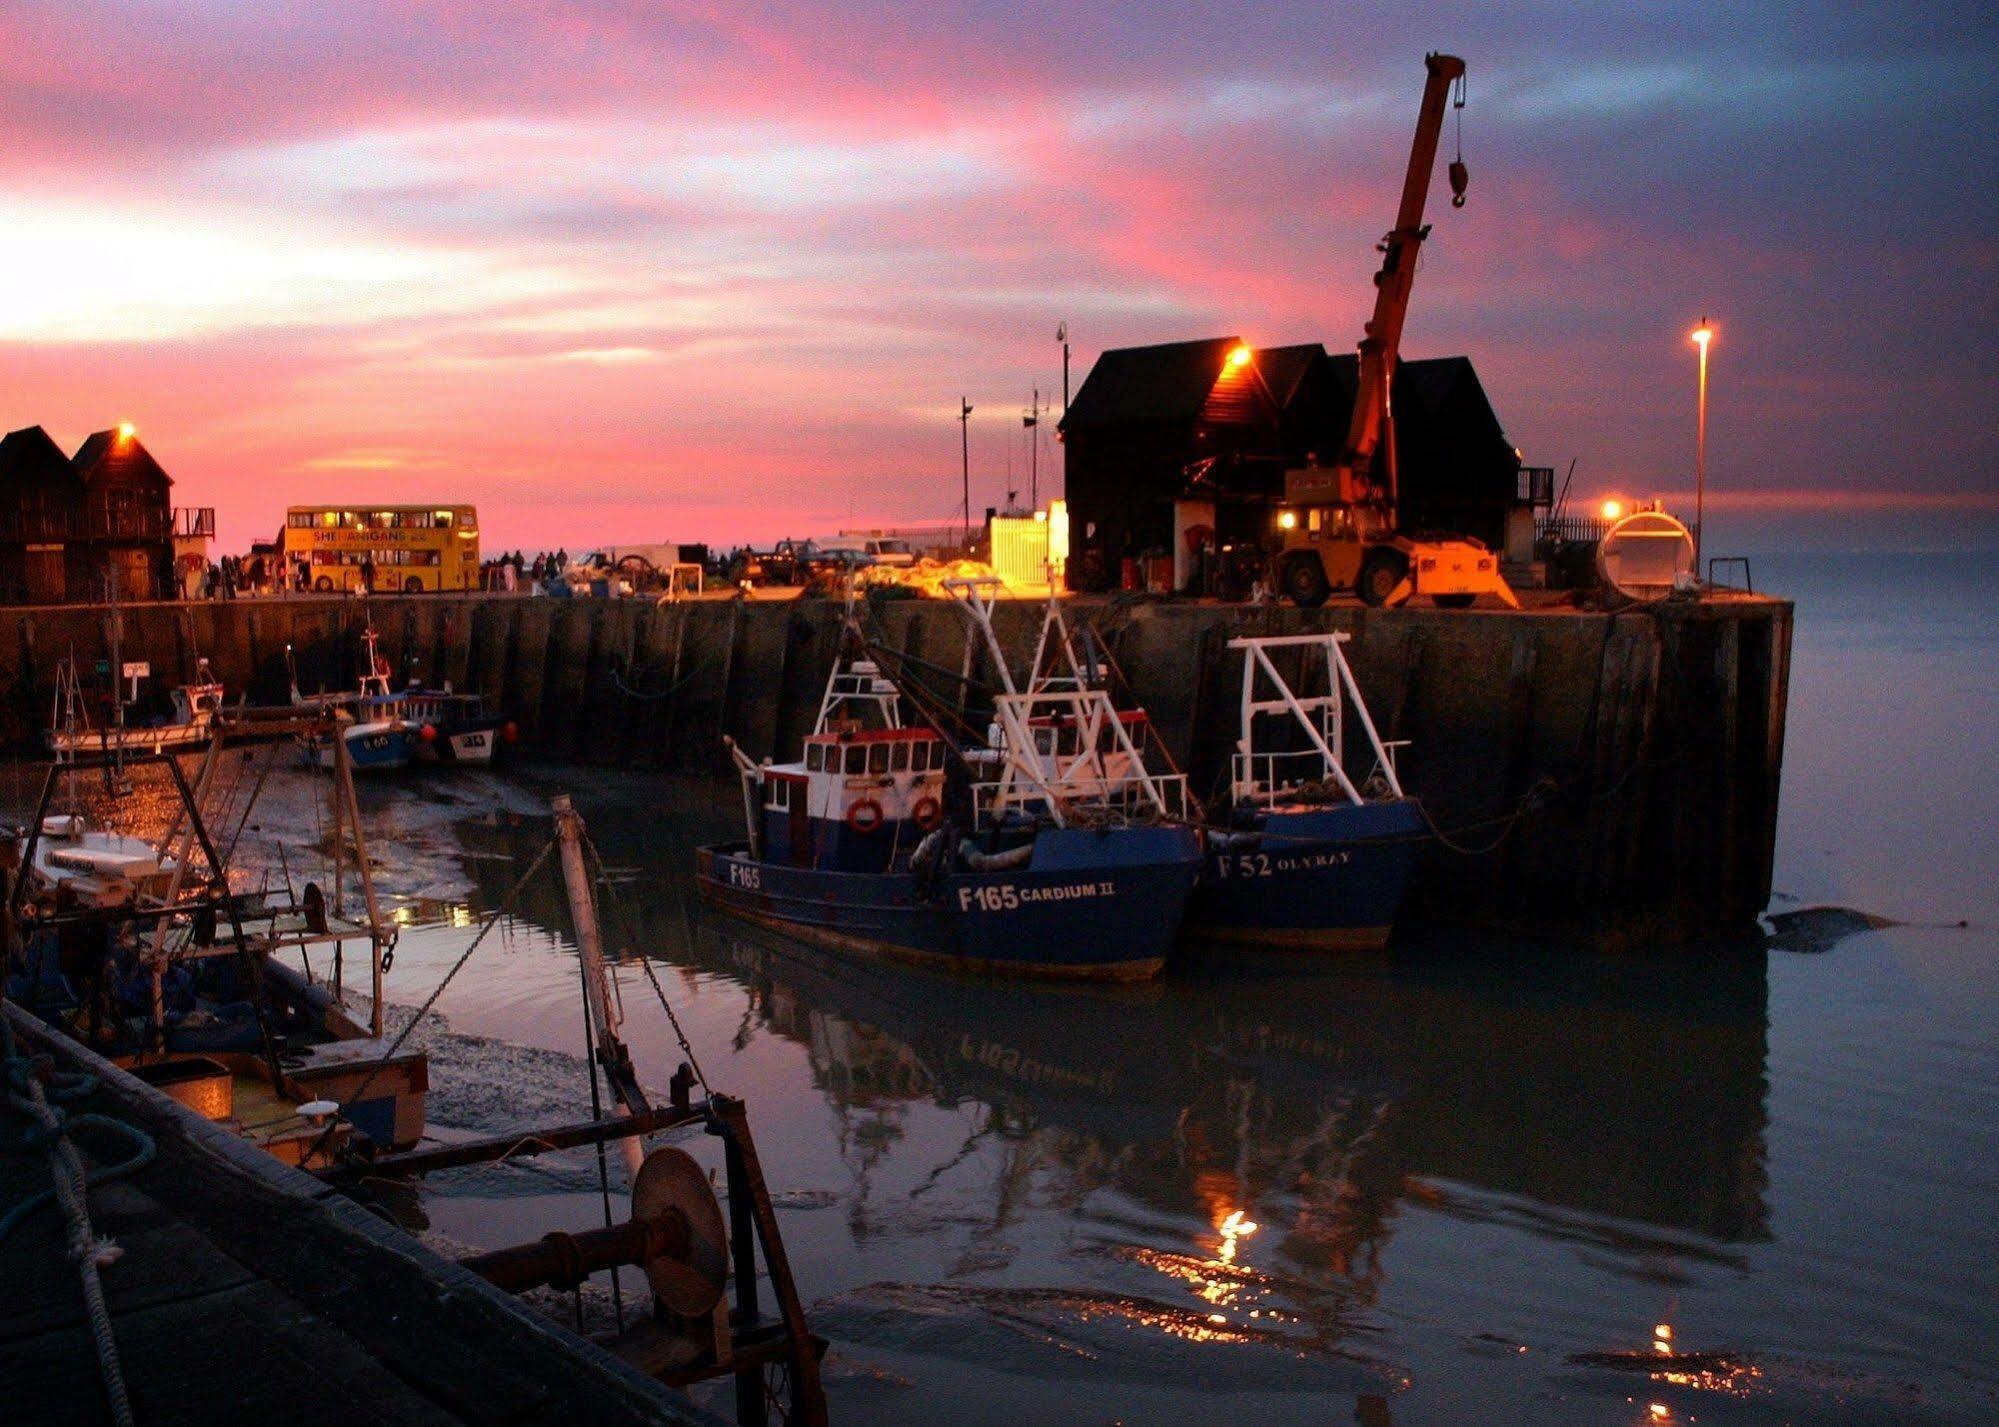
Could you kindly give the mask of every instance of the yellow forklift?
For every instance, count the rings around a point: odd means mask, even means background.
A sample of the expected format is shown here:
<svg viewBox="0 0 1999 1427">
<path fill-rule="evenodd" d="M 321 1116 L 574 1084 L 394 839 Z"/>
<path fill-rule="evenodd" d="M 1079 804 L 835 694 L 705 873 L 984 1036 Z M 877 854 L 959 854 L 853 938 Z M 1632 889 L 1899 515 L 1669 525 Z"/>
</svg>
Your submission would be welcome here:
<svg viewBox="0 0 1999 1427">
<path fill-rule="evenodd" d="M 1278 511 L 1275 571 L 1279 588 L 1300 606 L 1317 607 L 1335 591 L 1351 589 L 1369 605 L 1394 605 L 1420 594 L 1442 607 L 1467 607 L 1484 593 L 1517 610 L 1518 601 L 1500 573 L 1498 555 L 1470 536 L 1405 533 L 1399 525 L 1392 383 L 1420 247 L 1430 228 L 1421 221 L 1448 101 L 1463 108 L 1464 60 L 1436 53 L 1426 56 L 1427 79 L 1396 225 L 1383 239 L 1375 308 L 1359 346 L 1359 381 L 1345 448 L 1337 464 L 1287 471 L 1284 504 Z M 1468 174 L 1461 156 L 1448 165 L 1453 207 L 1463 206 Z M 1382 456 L 1382 479 L 1373 472 L 1377 451 Z"/>
</svg>

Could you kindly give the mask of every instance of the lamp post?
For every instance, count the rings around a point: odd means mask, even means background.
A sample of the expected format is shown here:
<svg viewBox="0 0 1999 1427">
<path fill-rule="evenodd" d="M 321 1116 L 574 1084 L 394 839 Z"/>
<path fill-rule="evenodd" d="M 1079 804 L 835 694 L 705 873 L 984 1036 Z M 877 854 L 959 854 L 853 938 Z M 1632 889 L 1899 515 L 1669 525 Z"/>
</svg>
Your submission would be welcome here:
<svg viewBox="0 0 1999 1427">
<path fill-rule="evenodd" d="M 1704 315 L 1700 324 L 1690 335 L 1698 350 L 1696 475 L 1696 517 L 1693 534 L 1694 543 L 1695 576 L 1699 578 L 1704 521 L 1705 449 L 1707 417 L 1708 353 L 1714 334 L 1713 327 Z"/>
<path fill-rule="evenodd" d="M 958 418 L 961 423 L 961 452 L 963 492 L 963 521 L 962 542 L 968 552 L 970 547 L 969 522 L 970 505 L 969 498 L 969 417 L 974 410 L 967 397 L 961 396 L 961 410 Z"/>
<path fill-rule="evenodd" d="M 1070 395 L 1070 347 L 1066 321 L 1058 325 L 1056 338 L 1062 349 L 1063 371 L 1063 415 L 1066 419 Z"/>
</svg>

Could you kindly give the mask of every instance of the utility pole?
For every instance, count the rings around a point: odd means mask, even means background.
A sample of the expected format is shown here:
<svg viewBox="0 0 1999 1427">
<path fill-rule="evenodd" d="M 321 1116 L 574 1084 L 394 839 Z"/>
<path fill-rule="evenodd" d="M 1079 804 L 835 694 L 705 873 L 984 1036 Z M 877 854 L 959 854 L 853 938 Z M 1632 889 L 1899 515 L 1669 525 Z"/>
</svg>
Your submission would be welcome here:
<svg viewBox="0 0 1999 1427">
<path fill-rule="evenodd" d="M 1030 410 L 1023 416 L 1023 426 L 1027 430 L 1030 447 L 1030 511 L 1038 509 L 1038 417 L 1040 411 L 1037 385 L 1032 391 Z"/>
<path fill-rule="evenodd" d="M 1705 450 L 1707 419 L 1708 352 L 1714 329 L 1704 315 L 1699 326 L 1690 336 L 1698 349 L 1697 428 L 1696 471 L 1696 515 L 1693 534 L 1696 579 L 1700 577 L 1704 526 Z"/>
<path fill-rule="evenodd" d="M 1066 418 L 1070 400 L 1070 348 L 1066 322 L 1059 324 L 1056 336 L 1062 348 L 1063 374 L 1063 388 L 1062 409 L 1063 417 Z"/>
<path fill-rule="evenodd" d="M 961 468 L 963 488 L 963 521 L 962 544 L 969 551 L 970 545 L 969 448 L 969 417 L 974 409 L 967 397 L 961 396 L 961 410 L 958 418 L 961 424 Z"/>
</svg>

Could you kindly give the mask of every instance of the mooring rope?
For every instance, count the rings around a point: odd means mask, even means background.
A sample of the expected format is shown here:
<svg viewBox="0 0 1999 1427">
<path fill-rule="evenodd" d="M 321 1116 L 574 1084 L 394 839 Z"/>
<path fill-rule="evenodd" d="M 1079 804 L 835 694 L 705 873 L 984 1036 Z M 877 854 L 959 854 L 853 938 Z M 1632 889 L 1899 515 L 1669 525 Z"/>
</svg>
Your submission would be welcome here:
<svg viewBox="0 0 1999 1427">
<path fill-rule="evenodd" d="M 612 664 L 609 670 L 611 681 L 618 691 L 634 701 L 643 702 L 658 702 L 667 699 L 684 687 L 694 678 L 719 662 L 717 658 L 712 657 L 698 663 L 681 677 L 657 692 L 646 692 L 632 687 L 626 683 L 618 666 L 619 661 Z"/>
<path fill-rule="evenodd" d="M 99 1271 L 120 1259 L 124 1250 L 96 1235 L 88 1213 L 87 1186 L 134 1173 L 154 1160 L 158 1147 L 144 1131 L 116 1119 L 95 1114 L 69 1115 L 61 1105 L 81 1099 L 97 1089 L 97 1078 L 84 1073 L 55 1071 L 53 1057 L 18 1055 L 11 1025 L 0 1019 L 0 1059 L 4 1059 L 7 1103 L 36 1123 L 23 1136 L 24 1147 L 44 1146 L 48 1151 L 53 1187 L 28 1198 L 0 1219 L 0 1240 L 37 1207 L 53 1198 L 60 1202 L 67 1228 L 69 1257 L 78 1267 L 101 1378 L 114 1421 L 122 1427 L 132 1427 L 134 1419 Z M 119 1164 L 88 1174 L 69 1132 L 86 1125 L 127 1135 L 136 1146 L 132 1155 Z"/>
</svg>

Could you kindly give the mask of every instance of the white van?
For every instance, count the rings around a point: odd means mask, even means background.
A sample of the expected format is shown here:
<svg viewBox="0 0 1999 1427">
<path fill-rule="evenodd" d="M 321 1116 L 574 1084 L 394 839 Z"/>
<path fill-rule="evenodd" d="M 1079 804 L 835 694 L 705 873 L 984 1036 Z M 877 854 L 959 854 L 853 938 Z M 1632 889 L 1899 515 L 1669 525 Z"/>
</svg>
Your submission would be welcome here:
<svg viewBox="0 0 1999 1427">
<path fill-rule="evenodd" d="M 814 542 L 817 552 L 823 556 L 862 556 L 867 563 L 889 566 L 910 566 L 916 562 L 916 553 L 908 540 L 890 537 L 860 537 L 838 536 Z"/>
</svg>

